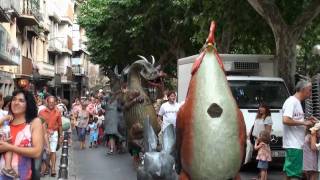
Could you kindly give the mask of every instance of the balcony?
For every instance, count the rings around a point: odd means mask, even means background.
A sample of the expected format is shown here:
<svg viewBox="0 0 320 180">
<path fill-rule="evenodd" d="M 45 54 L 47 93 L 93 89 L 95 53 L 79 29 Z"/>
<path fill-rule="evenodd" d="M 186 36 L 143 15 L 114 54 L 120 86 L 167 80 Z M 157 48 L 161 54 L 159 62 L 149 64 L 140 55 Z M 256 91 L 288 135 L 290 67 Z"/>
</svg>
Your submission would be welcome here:
<svg viewBox="0 0 320 180">
<path fill-rule="evenodd" d="M 49 41 L 49 46 L 48 50 L 49 52 L 60 53 L 62 52 L 63 45 L 61 40 L 58 38 L 50 38 Z"/>
<path fill-rule="evenodd" d="M 72 68 L 72 70 L 76 77 L 77 76 L 82 76 L 86 75 L 86 73 L 84 69 L 84 67 L 82 67 L 79 65 L 73 65 Z"/>
<path fill-rule="evenodd" d="M 41 15 L 39 11 L 40 7 L 39 0 L 22 0 L 22 13 L 18 18 L 18 23 L 23 26 L 28 26 L 39 25 L 39 21 L 43 19 L 42 18 Z"/>
<path fill-rule="evenodd" d="M 33 72 L 33 67 L 32 60 L 24 56 L 22 56 L 22 62 L 20 68 L 20 74 L 24 75 L 31 76 Z"/>
<path fill-rule="evenodd" d="M 62 70 L 66 73 L 62 73 L 61 78 L 61 82 L 65 84 L 71 84 L 74 79 L 74 75 L 72 69 L 73 68 L 66 66 L 68 67 L 66 67 Z M 61 70 L 62 69 L 58 70 L 61 71 Z"/>
<path fill-rule="evenodd" d="M 47 1 L 48 5 L 48 7 L 51 7 L 49 8 L 48 9 L 48 14 L 49 18 L 50 18 L 56 22 L 59 23 L 61 22 L 61 16 L 59 14 L 59 10 L 56 4 L 52 1 Z"/>
<path fill-rule="evenodd" d="M 20 48 L 13 46 L 10 40 L 10 36 L 8 32 L 6 31 L 2 25 L 0 25 L 0 65 L 18 65 L 20 64 L 20 60 L 21 52 Z"/>
<path fill-rule="evenodd" d="M 17 15 L 15 16 L 20 16 L 22 13 L 21 5 L 20 1 L 22 0 L 11 0 L 11 9 L 13 10 L 13 14 Z"/>
<path fill-rule="evenodd" d="M 67 37 L 61 37 L 57 38 L 62 42 L 62 53 L 66 53 L 70 55 L 72 55 L 72 38 L 69 36 L 65 36 Z"/>
<path fill-rule="evenodd" d="M 39 73 L 41 76 L 54 77 L 55 75 L 55 69 L 53 65 L 43 62 L 36 62 L 37 68 L 39 69 Z"/>
<path fill-rule="evenodd" d="M 62 16 L 61 21 L 67 23 L 72 26 L 73 24 L 74 14 L 72 4 L 68 4 L 68 8 L 65 16 Z"/>
</svg>

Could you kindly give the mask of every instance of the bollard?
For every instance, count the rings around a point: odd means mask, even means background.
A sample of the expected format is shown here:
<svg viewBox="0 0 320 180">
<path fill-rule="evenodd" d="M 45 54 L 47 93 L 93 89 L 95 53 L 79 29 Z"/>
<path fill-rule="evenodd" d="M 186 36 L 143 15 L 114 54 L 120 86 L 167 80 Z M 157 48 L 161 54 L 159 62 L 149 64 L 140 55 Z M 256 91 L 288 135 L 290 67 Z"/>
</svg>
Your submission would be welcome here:
<svg viewBox="0 0 320 180">
<path fill-rule="evenodd" d="M 61 165 L 66 164 L 64 165 L 68 166 L 68 158 L 67 154 L 62 154 L 60 159 L 60 163 Z"/>
<path fill-rule="evenodd" d="M 68 179 L 68 133 L 66 132 L 64 132 L 63 143 L 60 161 L 59 171 L 59 175 L 58 179 L 64 180 L 62 179 Z"/>
<path fill-rule="evenodd" d="M 58 179 L 68 179 L 68 174 L 67 165 L 63 164 L 61 164 L 60 167 L 59 171 L 59 175 Z"/>
<path fill-rule="evenodd" d="M 63 145 L 69 146 L 68 145 L 68 140 L 63 140 Z"/>
<path fill-rule="evenodd" d="M 64 132 L 64 140 L 68 140 L 69 136 L 69 133 L 68 132 Z"/>
<path fill-rule="evenodd" d="M 62 154 L 67 154 L 68 156 L 68 146 L 63 146 L 62 149 Z"/>
</svg>

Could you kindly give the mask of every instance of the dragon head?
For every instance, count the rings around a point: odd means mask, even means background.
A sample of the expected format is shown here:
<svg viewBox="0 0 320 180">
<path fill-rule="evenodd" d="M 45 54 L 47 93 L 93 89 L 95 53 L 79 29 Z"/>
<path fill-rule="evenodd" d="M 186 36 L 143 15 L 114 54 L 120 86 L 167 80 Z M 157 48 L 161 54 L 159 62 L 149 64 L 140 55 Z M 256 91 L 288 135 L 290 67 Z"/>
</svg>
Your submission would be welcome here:
<svg viewBox="0 0 320 180">
<path fill-rule="evenodd" d="M 131 71 L 138 71 L 139 75 L 142 77 L 141 80 L 147 82 L 148 84 L 149 85 L 157 87 L 161 85 L 162 81 L 162 76 L 163 78 L 164 74 L 160 69 L 160 65 L 156 66 L 155 65 L 155 60 L 153 56 L 151 56 L 152 58 L 152 62 L 150 62 L 144 57 L 139 55 L 139 56 L 141 59 L 136 61 L 131 65 L 130 70 Z"/>
</svg>

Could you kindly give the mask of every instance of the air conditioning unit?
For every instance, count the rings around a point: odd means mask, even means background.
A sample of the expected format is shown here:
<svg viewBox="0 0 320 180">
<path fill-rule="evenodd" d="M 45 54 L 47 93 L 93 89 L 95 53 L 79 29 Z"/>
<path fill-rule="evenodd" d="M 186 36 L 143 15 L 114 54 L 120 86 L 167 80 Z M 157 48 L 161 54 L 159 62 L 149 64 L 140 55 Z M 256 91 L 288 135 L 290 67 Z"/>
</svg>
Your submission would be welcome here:
<svg viewBox="0 0 320 180">
<path fill-rule="evenodd" d="M 260 63 L 256 62 L 239 62 L 235 61 L 237 62 L 232 62 L 230 68 L 228 68 L 228 71 L 235 72 L 259 72 L 260 70 Z"/>
</svg>

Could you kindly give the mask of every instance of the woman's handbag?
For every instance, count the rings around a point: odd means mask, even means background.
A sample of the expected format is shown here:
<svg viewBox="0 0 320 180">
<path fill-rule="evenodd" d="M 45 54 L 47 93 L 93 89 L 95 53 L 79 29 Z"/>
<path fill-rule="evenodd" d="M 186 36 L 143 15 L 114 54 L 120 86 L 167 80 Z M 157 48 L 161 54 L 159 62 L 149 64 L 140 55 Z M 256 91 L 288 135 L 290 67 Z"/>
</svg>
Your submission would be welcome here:
<svg viewBox="0 0 320 180">
<path fill-rule="evenodd" d="M 62 130 L 65 131 L 69 130 L 71 126 L 70 119 L 64 116 L 63 115 L 61 119 L 62 121 Z"/>
</svg>

